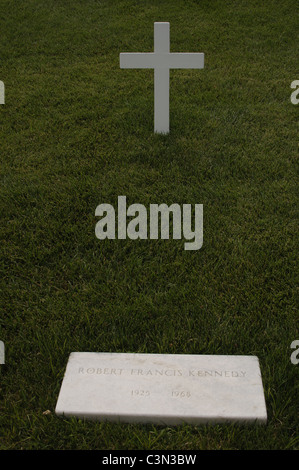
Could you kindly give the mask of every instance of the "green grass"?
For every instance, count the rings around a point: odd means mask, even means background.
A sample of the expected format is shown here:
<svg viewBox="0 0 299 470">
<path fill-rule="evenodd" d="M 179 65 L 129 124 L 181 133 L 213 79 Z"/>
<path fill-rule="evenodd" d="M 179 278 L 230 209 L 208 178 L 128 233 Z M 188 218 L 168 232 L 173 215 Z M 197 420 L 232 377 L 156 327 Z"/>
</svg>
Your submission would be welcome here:
<svg viewBox="0 0 299 470">
<path fill-rule="evenodd" d="M 297 196 L 298 108 L 290 103 L 291 82 L 298 78 L 298 2 L 294 0 L 226 0 L 163 0 L 159 1 L 107 0 L 28 0 L 24 2 L 2 0 L 0 19 L 0 78 L 6 85 L 6 104 L 0 107 L 1 171 L 1 282 L 0 337 L 6 344 L 6 364 L 0 368 L 0 449 L 298 449 L 298 367 L 290 362 L 290 343 L 299 337 L 296 307 Z M 86 422 L 58 418 L 53 414 L 68 357 L 71 351 L 90 351 L 257 355 L 260 360 L 268 414 L 267 426 L 229 425 L 164 427 Z M 204 205 L 204 246 L 198 251 L 184 252 L 183 241 L 99 240 L 94 235 L 96 206 L 101 203 L 116 204 L 118 195 L 126 195 L 128 203 L 195 203 Z M 153 51 L 153 21 L 169 21 L 171 26 L 171 52 L 205 52 L 205 69 L 170 71 L 170 135 L 161 136 L 153 134 L 153 71 L 119 69 L 119 52 Z"/>
</svg>

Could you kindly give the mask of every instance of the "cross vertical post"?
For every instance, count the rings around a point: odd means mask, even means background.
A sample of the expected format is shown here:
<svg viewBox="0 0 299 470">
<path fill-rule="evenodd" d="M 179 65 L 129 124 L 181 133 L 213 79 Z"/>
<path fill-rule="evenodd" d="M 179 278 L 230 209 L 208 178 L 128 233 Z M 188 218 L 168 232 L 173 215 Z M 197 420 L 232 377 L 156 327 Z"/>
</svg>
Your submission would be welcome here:
<svg viewBox="0 0 299 470">
<path fill-rule="evenodd" d="M 169 133 L 169 68 L 163 68 L 162 63 L 154 68 L 154 128 L 155 132 L 165 134 Z M 155 54 L 168 54 L 170 51 L 170 32 L 169 23 L 161 22 L 155 22 L 154 27 L 154 50 Z"/>
</svg>

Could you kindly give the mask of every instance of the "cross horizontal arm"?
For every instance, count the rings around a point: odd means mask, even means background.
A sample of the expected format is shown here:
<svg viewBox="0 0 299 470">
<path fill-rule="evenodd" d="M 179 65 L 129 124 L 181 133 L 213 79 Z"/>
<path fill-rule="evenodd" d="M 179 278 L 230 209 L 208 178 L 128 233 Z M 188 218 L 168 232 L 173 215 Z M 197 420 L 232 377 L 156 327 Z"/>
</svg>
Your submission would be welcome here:
<svg viewBox="0 0 299 470">
<path fill-rule="evenodd" d="M 151 68 L 174 69 L 197 69 L 204 68 L 204 53 L 155 53 L 120 53 L 120 68 Z"/>
<path fill-rule="evenodd" d="M 155 68 L 155 53 L 120 53 L 120 68 Z"/>
<path fill-rule="evenodd" d="M 204 53 L 171 53 L 164 56 L 162 63 L 162 68 L 181 69 L 199 69 L 204 68 Z"/>
</svg>

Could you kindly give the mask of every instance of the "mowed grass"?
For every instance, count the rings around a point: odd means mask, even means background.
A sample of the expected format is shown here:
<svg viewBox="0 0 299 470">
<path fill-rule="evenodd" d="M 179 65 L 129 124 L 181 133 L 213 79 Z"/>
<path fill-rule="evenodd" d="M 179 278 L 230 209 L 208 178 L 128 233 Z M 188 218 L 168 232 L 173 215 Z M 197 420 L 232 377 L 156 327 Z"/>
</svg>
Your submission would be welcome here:
<svg viewBox="0 0 299 470">
<path fill-rule="evenodd" d="M 299 337 L 296 307 L 297 198 L 298 108 L 290 103 L 291 82 L 298 78 L 298 2 L 294 0 L 182 1 L 79 0 L 1 1 L 0 79 L 6 86 L 6 103 L 0 107 L 1 169 L 1 289 L 0 338 L 6 345 L 6 364 L 0 367 L 0 449 L 298 449 L 298 366 L 291 364 L 291 342 Z M 68 357 L 72 351 L 257 355 L 260 361 L 268 414 L 267 426 L 228 425 L 167 427 L 87 422 L 56 417 L 54 411 Z M 98 240 L 95 236 L 95 209 L 100 202 L 116 205 L 118 195 L 127 195 L 127 203 L 204 204 L 204 244 L 199 251 L 184 251 L 184 240 Z M 120 70 L 119 52 L 153 51 L 153 21 L 169 21 L 172 52 L 205 52 L 204 70 L 173 70 L 170 75 L 170 135 L 161 136 L 153 134 L 153 70 Z"/>
</svg>

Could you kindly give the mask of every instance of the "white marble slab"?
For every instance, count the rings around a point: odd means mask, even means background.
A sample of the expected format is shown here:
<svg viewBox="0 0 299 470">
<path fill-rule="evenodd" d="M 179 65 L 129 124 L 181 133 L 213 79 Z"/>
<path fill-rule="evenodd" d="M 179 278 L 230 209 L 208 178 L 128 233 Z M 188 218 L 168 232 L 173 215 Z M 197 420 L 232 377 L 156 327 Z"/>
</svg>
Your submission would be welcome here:
<svg viewBox="0 0 299 470">
<path fill-rule="evenodd" d="M 100 353 L 78 352 L 70 355 L 57 403 L 56 414 L 61 415 L 112 421 L 148 423 L 175 425 L 184 423 L 195 424 L 213 422 L 251 422 L 266 423 L 267 415 L 259 364 L 257 356 L 185 355 L 113 353 Z"/>
</svg>

